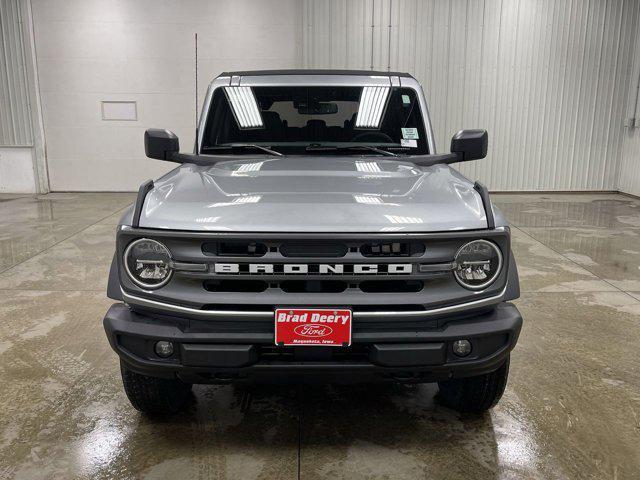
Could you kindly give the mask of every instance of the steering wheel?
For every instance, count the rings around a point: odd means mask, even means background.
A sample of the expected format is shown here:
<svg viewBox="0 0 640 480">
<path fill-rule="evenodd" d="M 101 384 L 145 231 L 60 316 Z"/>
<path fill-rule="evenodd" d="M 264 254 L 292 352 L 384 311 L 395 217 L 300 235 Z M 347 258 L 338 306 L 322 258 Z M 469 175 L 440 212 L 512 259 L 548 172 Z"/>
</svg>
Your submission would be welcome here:
<svg viewBox="0 0 640 480">
<path fill-rule="evenodd" d="M 350 141 L 353 142 L 374 142 L 391 143 L 395 143 L 393 139 L 388 135 L 382 132 L 361 132 L 354 136 Z"/>
</svg>

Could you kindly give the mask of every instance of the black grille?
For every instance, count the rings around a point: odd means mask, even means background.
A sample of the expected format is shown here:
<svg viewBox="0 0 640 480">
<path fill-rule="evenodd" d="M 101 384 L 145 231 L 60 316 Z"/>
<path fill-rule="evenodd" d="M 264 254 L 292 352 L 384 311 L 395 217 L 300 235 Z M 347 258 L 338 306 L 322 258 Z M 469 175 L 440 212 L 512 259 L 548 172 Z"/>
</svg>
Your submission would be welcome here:
<svg viewBox="0 0 640 480">
<path fill-rule="evenodd" d="M 304 243 L 285 243 L 280 246 L 280 253 L 285 257 L 299 257 L 336 258 L 343 257 L 348 253 L 349 248 L 346 244 L 338 243 L 316 243 L 306 242 Z"/>
<path fill-rule="evenodd" d="M 348 282 L 332 280 L 290 280 L 281 282 L 279 286 L 285 293 L 340 293 L 345 291 L 348 287 Z"/>
<path fill-rule="evenodd" d="M 202 245 L 203 254 L 209 255 L 231 257 L 260 257 L 265 255 L 269 252 L 278 252 L 282 257 L 291 258 L 341 258 L 346 256 L 350 253 L 359 253 L 365 257 L 414 257 L 423 255 L 425 251 L 425 245 L 421 242 L 367 242 L 356 244 L 326 241 L 322 242 L 316 241 L 274 242 L 236 241 L 227 241 L 223 242 L 207 242 Z"/>
<path fill-rule="evenodd" d="M 419 312 L 495 296 L 503 290 L 506 282 L 509 253 L 508 231 L 503 230 L 413 234 L 395 234 L 294 233 L 289 234 L 155 231 L 131 229 L 122 231 L 118 234 L 118 249 L 121 253 L 133 239 L 143 237 L 157 238 L 171 251 L 177 266 L 170 283 L 152 293 L 141 292 L 125 278 L 126 289 L 161 302 L 199 309 L 220 311 L 220 315 L 210 314 L 211 318 L 224 318 L 224 312 L 246 313 L 249 319 L 255 312 L 257 317 L 266 318 L 265 313 L 280 307 L 350 307 L 359 319 L 373 318 L 378 312 L 386 312 L 389 323 L 401 319 L 422 317 Z M 502 251 L 506 266 L 495 283 L 482 292 L 470 292 L 457 282 L 451 270 L 455 254 L 463 244 L 474 239 L 485 239 L 495 242 Z M 397 317 L 388 312 L 399 312 Z"/>
<path fill-rule="evenodd" d="M 366 257 L 395 257 L 418 256 L 422 255 L 425 251 L 425 247 L 423 243 L 417 242 L 383 242 L 379 243 L 365 243 L 360 248 L 360 253 Z"/>
<path fill-rule="evenodd" d="M 424 285 L 422 281 L 408 280 L 393 280 L 379 281 L 374 280 L 370 281 L 366 281 L 359 283 L 359 289 L 366 293 L 415 293 L 421 291 Z"/>
<path fill-rule="evenodd" d="M 237 280 L 231 279 L 229 280 L 209 280 L 204 282 L 204 286 L 205 290 L 213 292 L 238 292 L 257 293 L 264 292 L 269 286 L 267 282 L 256 280 Z"/>
<path fill-rule="evenodd" d="M 260 293 L 265 291 L 269 288 L 278 289 L 286 293 L 342 293 L 349 288 L 361 291 L 365 293 L 415 293 L 423 290 L 424 282 L 415 280 L 375 280 L 352 283 L 341 280 L 285 280 L 269 282 L 258 280 L 234 279 L 223 280 L 208 280 L 203 282 L 204 289 L 211 292 L 219 292 Z"/>
<path fill-rule="evenodd" d="M 215 242 L 203 243 L 202 248 L 203 254 L 210 255 L 222 256 L 259 257 L 264 256 L 267 252 L 267 247 L 264 243 L 260 243 L 249 241 L 231 241 L 227 242 Z"/>
</svg>

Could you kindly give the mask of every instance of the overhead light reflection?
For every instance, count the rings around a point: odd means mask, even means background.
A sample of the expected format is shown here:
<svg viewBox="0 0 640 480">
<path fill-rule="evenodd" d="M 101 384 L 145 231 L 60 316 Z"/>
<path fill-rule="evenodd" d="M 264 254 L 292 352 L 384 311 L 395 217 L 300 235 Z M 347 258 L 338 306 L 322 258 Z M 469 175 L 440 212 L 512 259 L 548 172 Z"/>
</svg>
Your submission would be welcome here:
<svg viewBox="0 0 640 480">
<path fill-rule="evenodd" d="M 212 204 L 208 204 L 206 208 L 212 208 L 225 206 L 229 206 L 241 204 L 245 204 L 258 203 L 262 197 L 261 195 L 253 195 L 249 196 L 242 196 L 235 198 L 229 202 L 217 202 Z"/>
<path fill-rule="evenodd" d="M 362 91 L 355 126 L 359 128 L 378 128 L 389 91 L 389 87 L 375 86 L 365 86 Z"/>
<path fill-rule="evenodd" d="M 455 193 L 459 198 L 463 200 L 463 204 L 472 211 L 475 215 L 479 215 L 484 212 L 484 210 L 480 196 L 475 190 L 470 188 L 466 184 L 453 183 L 453 189 Z"/>
<path fill-rule="evenodd" d="M 380 167 L 377 162 L 356 161 L 355 163 L 357 171 L 371 173 L 381 172 L 382 171 Z"/>
<path fill-rule="evenodd" d="M 382 204 L 384 203 L 382 199 L 380 197 L 371 195 L 353 195 L 354 198 L 356 202 L 364 204 Z"/>
<path fill-rule="evenodd" d="M 420 224 L 425 223 L 423 219 L 419 217 L 412 217 L 393 215 L 384 215 L 391 223 L 400 224 Z"/>
<path fill-rule="evenodd" d="M 79 440 L 79 460 L 81 463 L 81 469 L 86 472 L 92 474 L 99 471 L 103 471 L 118 455 L 121 452 L 128 433 L 126 428 L 110 425 L 108 420 L 99 420 L 93 429 Z"/>
<path fill-rule="evenodd" d="M 245 173 L 259 171 L 263 165 L 265 163 L 263 162 L 257 162 L 253 163 L 247 163 L 240 165 L 237 169 L 232 172 L 232 175 L 242 174 Z"/>
<path fill-rule="evenodd" d="M 233 86 L 235 87 L 224 87 L 229 99 L 237 121 L 241 128 L 250 128 L 263 127 L 263 122 L 255 97 L 251 88 L 247 87 Z"/>
<path fill-rule="evenodd" d="M 199 217 L 195 218 L 195 222 L 198 223 L 205 223 L 210 224 L 208 223 L 213 223 L 217 222 L 220 218 L 219 216 L 217 217 Z"/>
<path fill-rule="evenodd" d="M 151 201 L 144 202 L 145 207 L 144 211 L 146 216 L 150 215 L 158 208 L 163 204 L 165 199 L 171 195 L 174 185 L 173 183 L 170 183 L 154 188 L 149 196 L 155 200 L 155 202 Z"/>
</svg>

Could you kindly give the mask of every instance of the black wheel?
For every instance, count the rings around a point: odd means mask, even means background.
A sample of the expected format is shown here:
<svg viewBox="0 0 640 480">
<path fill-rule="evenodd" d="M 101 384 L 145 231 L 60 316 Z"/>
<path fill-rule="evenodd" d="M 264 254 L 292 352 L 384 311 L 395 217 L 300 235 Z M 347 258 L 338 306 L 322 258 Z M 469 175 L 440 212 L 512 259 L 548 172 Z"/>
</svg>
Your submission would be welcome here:
<svg viewBox="0 0 640 480">
<path fill-rule="evenodd" d="M 454 379 L 438 382 L 439 388 L 439 399 L 441 403 L 448 407 L 461 412 L 481 413 L 495 406 L 503 395 L 507 381 L 509 369 L 509 356 L 506 360 L 496 371 L 477 376 L 464 378 Z"/>
<path fill-rule="evenodd" d="M 124 389 L 130 402 L 135 409 L 148 414 L 157 415 L 176 413 L 181 410 L 189 398 L 192 385 L 177 380 L 152 377 L 136 373 L 130 370 L 125 364 L 121 362 L 121 372 Z"/>
</svg>

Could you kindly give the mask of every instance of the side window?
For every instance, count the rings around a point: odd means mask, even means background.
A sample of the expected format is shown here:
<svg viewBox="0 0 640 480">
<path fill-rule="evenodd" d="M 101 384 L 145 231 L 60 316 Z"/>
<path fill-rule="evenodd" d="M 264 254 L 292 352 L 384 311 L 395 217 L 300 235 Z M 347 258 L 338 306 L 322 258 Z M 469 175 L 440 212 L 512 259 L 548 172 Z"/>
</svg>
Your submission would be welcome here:
<svg viewBox="0 0 640 480">
<path fill-rule="evenodd" d="M 219 88 L 214 93 L 209 110 L 208 116 L 203 137 L 203 146 L 218 144 L 218 138 L 228 136 L 228 129 L 236 122 L 230 122 L 226 119 L 232 117 L 228 103 L 221 88 Z"/>
<path fill-rule="evenodd" d="M 381 131 L 387 134 L 396 142 L 402 144 L 404 139 L 405 145 L 413 145 L 415 140 L 415 147 L 409 147 L 417 153 L 428 153 L 428 147 L 425 128 L 420 108 L 419 100 L 415 90 L 407 88 L 394 88 L 391 93 L 387 108 L 382 121 Z"/>
</svg>

